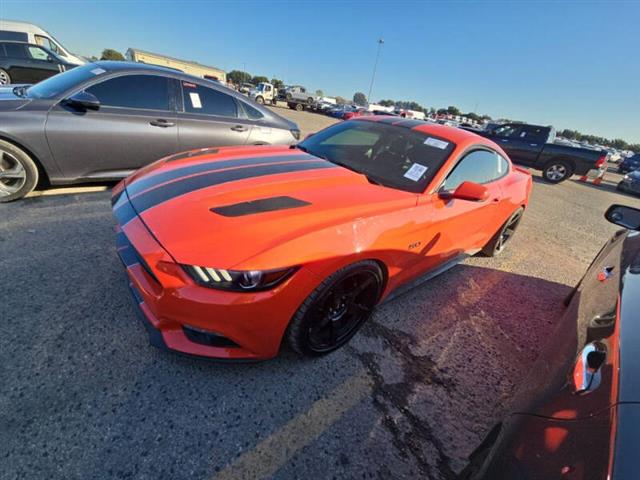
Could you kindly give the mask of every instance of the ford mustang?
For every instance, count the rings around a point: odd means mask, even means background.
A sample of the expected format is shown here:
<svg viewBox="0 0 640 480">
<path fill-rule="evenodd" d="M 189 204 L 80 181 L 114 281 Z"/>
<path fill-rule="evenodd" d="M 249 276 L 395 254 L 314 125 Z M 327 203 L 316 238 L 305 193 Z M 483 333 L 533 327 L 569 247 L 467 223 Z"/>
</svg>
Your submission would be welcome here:
<svg viewBox="0 0 640 480">
<path fill-rule="evenodd" d="M 153 345 L 187 354 L 224 359 L 266 359 L 276 356 L 284 339 L 294 351 L 309 356 L 323 355 L 344 345 L 370 317 L 376 305 L 412 285 L 428 279 L 475 253 L 491 256 L 504 252 L 522 217 L 532 186 L 530 173 L 512 165 L 507 155 L 494 142 L 464 130 L 394 117 L 375 116 L 359 118 L 328 127 L 294 146 L 269 146 L 206 148 L 169 156 L 137 171 L 114 188 L 112 202 L 117 223 L 117 250 L 127 270 L 130 285 Z"/>
</svg>

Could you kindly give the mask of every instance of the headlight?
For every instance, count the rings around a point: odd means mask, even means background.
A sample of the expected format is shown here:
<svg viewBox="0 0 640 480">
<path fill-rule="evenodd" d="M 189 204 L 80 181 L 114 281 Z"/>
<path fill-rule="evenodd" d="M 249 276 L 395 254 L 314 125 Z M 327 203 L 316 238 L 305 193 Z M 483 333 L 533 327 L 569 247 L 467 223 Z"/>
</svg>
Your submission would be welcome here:
<svg viewBox="0 0 640 480">
<path fill-rule="evenodd" d="M 199 266 L 183 265 L 184 269 L 194 281 L 200 285 L 215 289 L 243 292 L 244 291 L 260 291 L 273 288 L 287 279 L 296 271 L 298 267 L 289 267 L 281 269 L 271 270 L 252 270 L 244 271 L 220 269 Z"/>
</svg>

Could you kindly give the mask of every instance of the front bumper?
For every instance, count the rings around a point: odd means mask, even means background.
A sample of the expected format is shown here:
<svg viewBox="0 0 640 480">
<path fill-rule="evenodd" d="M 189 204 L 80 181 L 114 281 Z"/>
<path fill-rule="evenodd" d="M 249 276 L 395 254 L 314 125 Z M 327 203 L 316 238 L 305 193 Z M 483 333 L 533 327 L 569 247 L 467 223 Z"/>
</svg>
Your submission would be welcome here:
<svg viewBox="0 0 640 480">
<path fill-rule="evenodd" d="M 312 273 L 303 268 L 273 290 L 259 292 L 241 293 L 211 289 L 196 284 L 152 235 L 138 216 L 123 217 L 121 213 L 131 207 L 124 191 L 114 203 L 114 213 L 119 222 L 117 229 L 117 251 L 126 269 L 131 290 L 150 335 L 150 342 L 155 346 L 190 355 L 231 360 L 262 360 L 277 356 L 282 338 L 290 320 L 306 297 L 317 285 L 317 279 Z"/>
</svg>

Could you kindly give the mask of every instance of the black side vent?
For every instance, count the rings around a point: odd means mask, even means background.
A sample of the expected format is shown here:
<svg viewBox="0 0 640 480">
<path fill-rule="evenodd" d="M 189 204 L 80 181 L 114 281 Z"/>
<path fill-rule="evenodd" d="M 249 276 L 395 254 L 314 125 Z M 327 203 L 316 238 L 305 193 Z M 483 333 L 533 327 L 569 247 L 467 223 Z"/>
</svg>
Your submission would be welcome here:
<svg viewBox="0 0 640 480">
<path fill-rule="evenodd" d="M 287 196 L 280 196 L 263 199 L 212 208 L 210 210 L 213 212 L 226 217 L 236 217 L 281 210 L 303 207 L 311 203 Z"/>
</svg>

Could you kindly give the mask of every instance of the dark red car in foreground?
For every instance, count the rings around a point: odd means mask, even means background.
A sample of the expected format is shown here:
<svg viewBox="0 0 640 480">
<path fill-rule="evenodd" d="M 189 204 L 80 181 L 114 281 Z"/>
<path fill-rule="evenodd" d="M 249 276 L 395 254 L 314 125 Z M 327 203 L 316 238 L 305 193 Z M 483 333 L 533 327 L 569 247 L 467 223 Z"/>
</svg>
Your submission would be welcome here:
<svg viewBox="0 0 640 480">
<path fill-rule="evenodd" d="M 475 451 L 460 478 L 490 480 L 508 479 L 527 480 L 630 480 L 640 478 L 640 320 L 640 210 L 615 204 L 605 213 L 608 220 L 632 231 L 619 231 L 603 248 L 567 300 L 568 309 L 546 347 L 532 366 L 509 415 L 489 433 L 482 445 Z"/>
</svg>

